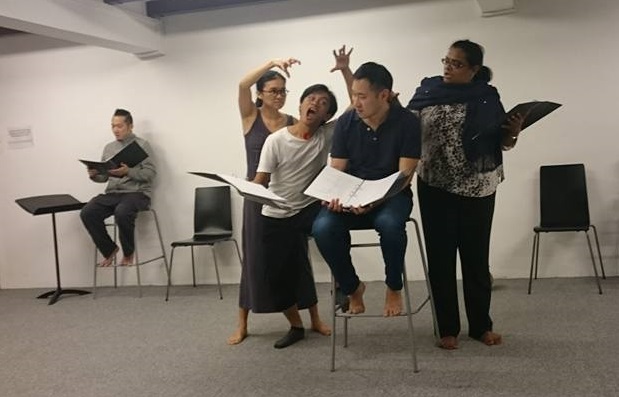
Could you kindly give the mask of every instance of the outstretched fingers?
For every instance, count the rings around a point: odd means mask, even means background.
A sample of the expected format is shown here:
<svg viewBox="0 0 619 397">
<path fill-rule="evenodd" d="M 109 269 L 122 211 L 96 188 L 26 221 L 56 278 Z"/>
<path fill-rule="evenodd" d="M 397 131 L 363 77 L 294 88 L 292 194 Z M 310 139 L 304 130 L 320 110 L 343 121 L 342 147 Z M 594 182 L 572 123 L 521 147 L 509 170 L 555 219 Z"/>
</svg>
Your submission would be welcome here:
<svg viewBox="0 0 619 397">
<path fill-rule="evenodd" d="M 288 70 L 290 68 L 295 64 L 301 64 L 301 61 L 295 58 L 287 58 L 289 59 L 284 59 L 278 60 L 275 62 L 275 66 L 281 70 L 286 76 L 286 77 L 290 77 L 290 74 Z"/>
</svg>

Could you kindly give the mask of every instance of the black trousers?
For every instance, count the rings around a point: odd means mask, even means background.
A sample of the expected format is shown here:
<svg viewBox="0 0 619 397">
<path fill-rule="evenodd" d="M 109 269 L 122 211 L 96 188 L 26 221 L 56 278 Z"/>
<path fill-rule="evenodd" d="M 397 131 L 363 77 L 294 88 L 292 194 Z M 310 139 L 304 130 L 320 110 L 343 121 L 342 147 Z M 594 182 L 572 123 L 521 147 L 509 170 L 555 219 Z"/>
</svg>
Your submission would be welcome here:
<svg viewBox="0 0 619 397">
<path fill-rule="evenodd" d="M 130 192 L 128 193 L 112 193 L 100 194 L 89 201 L 82 209 L 80 214 L 82 221 L 98 249 L 105 258 L 109 257 L 117 247 L 115 243 L 109 235 L 105 226 L 105 219 L 114 214 L 119 233 L 119 238 L 125 257 L 133 254 L 135 247 L 134 232 L 135 224 L 135 220 L 139 211 L 147 210 L 150 205 L 150 198 L 142 192 Z"/>
<path fill-rule="evenodd" d="M 307 296 L 316 297 L 315 284 L 309 258 L 307 238 L 310 233 L 313 222 L 320 208 L 319 202 L 314 202 L 292 217 L 282 218 L 262 217 L 264 229 L 262 239 L 265 270 L 265 279 L 263 284 L 273 298 L 274 309 L 278 311 L 283 311 L 298 303 L 300 297 Z M 312 302 L 307 302 L 309 307 L 317 304 L 317 298 Z"/>
<path fill-rule="evenodd" d="M 487 197 L 475 198 L 460 196 L 428 185 L 417 177 L 418 196 L 428 259 L 429 274 L 437 315 L 440 337 L 460 335 L 460 323 L 456 276 L 456 253 L 459 252 L 462 274 L 464 300 L 469 327 L 469 336 L 478 340 L 487 331 L 492 330 L 492 321 L 489 314 L 491 295 L 491 286 L 489 268 L 489 247 L 492 221 L 495 202 L 495 193 Z"/>
</svg>

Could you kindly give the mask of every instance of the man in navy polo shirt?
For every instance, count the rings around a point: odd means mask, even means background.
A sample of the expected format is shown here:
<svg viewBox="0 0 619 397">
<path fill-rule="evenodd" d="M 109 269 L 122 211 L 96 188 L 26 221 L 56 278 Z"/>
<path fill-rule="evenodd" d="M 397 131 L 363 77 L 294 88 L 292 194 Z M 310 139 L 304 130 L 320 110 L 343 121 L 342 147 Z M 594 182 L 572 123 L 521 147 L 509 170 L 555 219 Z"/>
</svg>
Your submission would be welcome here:
<svg viewBox="0 0 619 397">
<path fill-rule="evenodd" d="M 392 76 L 385 67 L 372 61 L 360 66 L 355 73 L 352 86 L 353 108 L 340 116 L 336 124 L 331 151 L 331 166 L 337 169 L 366 180 L 378 180 L 401 170 L 412 177 L 421 153 L 421 132 L 418 118 L 392 99 Z M 407 243 L 406 224 L 413 206 L 410 183 L 397 194 L 385 200 L 366 207 L 343 207 L 337 198 L 324 205 L 313 225 L 312 234 L 319 249 L 329 266 L 342 291 L 349 296 L 349 313 L 356 314 L 365 312 L 363 298 L 365 284 L 359 280 L 350 256 L 350 230 L 374 228 L 380 236 L 380 243 L 384 261 L 386 278 L 385 316 L 396 316 L 402 312 L 402 273 Z"/>
</svg>

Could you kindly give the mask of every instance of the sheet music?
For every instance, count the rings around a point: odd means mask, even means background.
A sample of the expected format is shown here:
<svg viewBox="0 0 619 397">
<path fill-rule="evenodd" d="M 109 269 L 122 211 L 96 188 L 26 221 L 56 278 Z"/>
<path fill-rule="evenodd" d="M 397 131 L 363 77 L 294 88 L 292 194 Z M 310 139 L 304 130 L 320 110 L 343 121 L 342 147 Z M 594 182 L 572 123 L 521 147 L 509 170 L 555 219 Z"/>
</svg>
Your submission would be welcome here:
<svg viewBox="0 0 619 397">
<path fill-rule="evenodd" d="M 363 180 L 359 178 L 338 170 L 327 165 L 318 175 L 310 185 L 304 192 L 306 195 L 326 201 L 330 201 L 333 199 L 339 199 L 341 204 L 345 207 L 358 206 L 365 206 L 380 200 L 385 197 L 397 181 L 403 174 L 401 172 L 397 172 L 385 178 L 378 180 Z"/>
<path fill-rule="evenodd" d="M 306 195 L 317 198 L 324 201 L 330 201 L 337 198 L 342 203 L 348 202 L 350 198 L 354 196 L 359 187 L 363 182 L 363 180 L 346 173 L 341 172 L 327 165 L 304 192 Z"/>
</svg>

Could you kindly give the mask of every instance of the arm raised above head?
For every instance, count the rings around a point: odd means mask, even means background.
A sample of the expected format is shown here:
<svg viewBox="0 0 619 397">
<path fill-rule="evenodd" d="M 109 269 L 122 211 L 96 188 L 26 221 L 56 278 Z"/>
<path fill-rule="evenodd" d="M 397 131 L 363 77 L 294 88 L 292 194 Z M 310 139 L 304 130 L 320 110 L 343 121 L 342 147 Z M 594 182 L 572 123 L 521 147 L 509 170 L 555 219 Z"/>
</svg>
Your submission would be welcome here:
<svg viewBox="0 0 619 397">
<path fill-rule="evenodd" d="M 265 73 L 273 68 L 279 68 L 287 77 L 291 77 L 288 70 L 292 65 L 301 63 L 300 61 L 294 58 L 289 58 L 285 59 L 273 59 L 258 67 L 252 70 L 242 78 L 239 85 L 238 103 L 241 116 L 244 122 L 246 118 L 254 119 L 257 112 L 256 107 L 252 97 L 251 88 L 260 78 Z"/>
<path fill-rule="evenodd" d="M 352 46 L 348 52 L 346 50 L 346 45 L 344 45 L 337 50 L 333 50 L 333 54 L 335 59 L 335 66 L 329 72 L 341 71 L 343 77 L 345 81 L 350 102 L 351 102 L 348 107 L 352 106 L 352 90 L 353 74 L 349 66 L 350 62 L 350 56 L 353 50 Z"/>
</svg>

